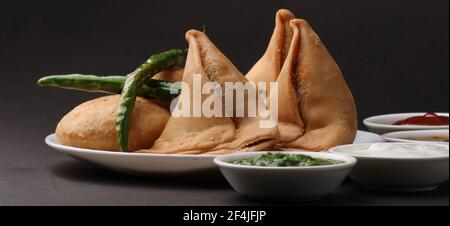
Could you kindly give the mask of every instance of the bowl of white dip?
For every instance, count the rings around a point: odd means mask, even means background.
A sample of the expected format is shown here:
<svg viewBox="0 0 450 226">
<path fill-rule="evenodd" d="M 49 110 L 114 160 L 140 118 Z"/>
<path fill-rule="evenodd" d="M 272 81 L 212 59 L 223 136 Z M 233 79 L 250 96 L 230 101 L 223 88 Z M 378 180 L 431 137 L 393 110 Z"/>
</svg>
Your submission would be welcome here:
<svg viewBox="0 0 450 226">
<path fill-rule="evenodd" d="M 405 143 L 375 143 L 373 144 L 359 144 L 339 146 L 330 150 L 330 152 L 353 156 L 358 159 L 358 163 L 353 169 L 350 175 L 351 179 L 363 186 L 370 189 L 390 191 L 408 191 L 412 192 L 419 191 L 427 191 L 436 189 L 439 185 L 449 180 L 449 146 L 437 144 Z"/>
</svg>

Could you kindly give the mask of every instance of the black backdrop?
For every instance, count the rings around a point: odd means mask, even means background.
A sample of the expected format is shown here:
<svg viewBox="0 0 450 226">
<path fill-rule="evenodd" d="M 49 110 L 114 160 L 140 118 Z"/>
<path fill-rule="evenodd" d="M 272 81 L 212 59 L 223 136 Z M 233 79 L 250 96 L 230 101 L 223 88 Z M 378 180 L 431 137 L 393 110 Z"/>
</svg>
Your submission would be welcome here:
<svg viewBox="0 0 450 226">
<path fill-rule="evenodd" d="M 77 72 L 91 74 L 125 74 L 131 71 L 153 53 L 172 48 L 185 48 L 184 32 L 192 28 L 200 29 L 204 23 L 208 26 L 210 36 L 229 58 L 245 73 L 264 52 L 273 28 L 275 11 L 280 8 L 289 8 L 300 17 L 308 20 L 327 46 L 342 69 L 357 101 L 360 119 L 367 116 L 385 113 L 424 111 L 448 111 L 449 101 L 449 0 L 382 0 L 372 1 L 350 0 L 270 0 L 258 1 L 228 0 L 224 1 L 212 0 L 169 1 L 165 0 L 129 1 L 0 1 L 0 116 L 1 120 L 0 133 L 12 135 L 3 145 L 22 136 L 36 138 L 36 142 L 52 131 L 60 118 L 76 105 L 97 95 L 35 87 L 35 82 L 40 76 L 48 74 L 63 74 Z"/>
</svg>

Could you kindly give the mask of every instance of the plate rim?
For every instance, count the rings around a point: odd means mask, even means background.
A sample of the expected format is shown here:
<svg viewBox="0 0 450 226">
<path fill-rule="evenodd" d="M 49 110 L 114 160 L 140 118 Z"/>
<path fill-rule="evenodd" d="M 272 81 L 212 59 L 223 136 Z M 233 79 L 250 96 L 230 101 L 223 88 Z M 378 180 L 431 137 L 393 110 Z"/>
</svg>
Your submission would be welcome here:
<svg viewBox="0 0 450 226">
<path fill-rule="evenodd" d="M 168 158 L 166 157 L 174 158 L 189 159 L 193 158 L 200 159 L 213 159 L 222 155 L 196 155 L 188 154 L 184 155 L 180 154 L 163 154 L 141 153 L 129 153 L 109 151 L 73 147 L 60 144 L 57 140 L 56 134 L 52 133 L 45 138 L 45 143 L 49 146 L 60 152 L 66 153 L 67 154 L 71 152 L 90 154 L 114 156 L 123 157 L 144 157 L 149 158 L 153 157 Z M 377 134 L 370 132 L 361 130 L 357 130 L 357 134 L 368 134 L 379 137 L 381 143 L 383 140 L 381 136 Z M 295 149 L 298 151 L 303 151 L 299 150 Z"/>
<path fill-rule="evenodd" d="M 189 159 L 187 158 L 206 159 L 213 159 L 219 155 L 191 155 L 169 154 L 160 154 L 138 153 L 133 153 L 115 152 L 111 151 L 99 150 L 80 148 L 63 145 L 54 141 L 57 140 L 55 133 L 48 135 L 45 139 L 45 143 L 49 146 L 59 151 L 66 153 L 66 151 L 82 153 L 90 154 L 105 155 L 109 156 L 130 157 L 159 157 L 163 158 L 167 157 L 176 158 Z"/>
<path fill-rule="evenodd" d="M 396 125 L 384 124 L 373 122 L 372 121 L 372 120 L 384 117 L 406 116 L 413 115 L 424 115 L 427 113 L 425 112 L 411 112 L 409 113 L 399 113 L 385 114 L 372 116 L 367 118 L 363 120 L 363 124 L 368 127 L 378 128 L 385 129 L 398 129 L 419 130 L 434 130 L 445 129 L 449 129 L 449 125 L 439 126 L 415 125 Z M 440 112 L 436 112 L 437 115 L 440 115 L 449 116 L 449 113 Z"/>
<path fill-rule="evenodd" d="M 338 149 L 359 146 L 369 145 L 369 146 L 374 144 L 376 143 L 368 143 L 364 144 L 351 144 L 338 146 L 330 149 L 330 152 L 340 154 L 352 156 L 358 159 L 359 160 L 373 160 L 394 161 L 405 161 L 403 162 L 410 161 L 431 161 L 448 160 L 449 156 L 427 157 L 405 157 L 407 158 L 399 157 L 378 157 L 372 156 L 358 155 L 345 153 L 338 150 Z M 413 143 L 396 142 L 391 144 L 407 144 L 418 145 L 418 143 Z M 446 147 L 449 145 L 441 144 L 434 144 L 440 146 Z"/>
<path fill-rule="evenodd" d="M 440 129 L 436 130 L 418 130 L 400 131 L 392 132 L 381 135 L 381 138 L 386 141 L 391 142 L 397 142 L 416 143 L 435 144 L 449 144 L 449 142 L 441 142 L 425 141 L 421 141 L 411 140 L 395 137 L 389 137 L 392 135 L 402 134 L 409 133 L 415 133 L 420 134 L 424 133 L 443 132 L 447 132 L 448 134 L 449 130 L 447 129 Z"/>
</svg>

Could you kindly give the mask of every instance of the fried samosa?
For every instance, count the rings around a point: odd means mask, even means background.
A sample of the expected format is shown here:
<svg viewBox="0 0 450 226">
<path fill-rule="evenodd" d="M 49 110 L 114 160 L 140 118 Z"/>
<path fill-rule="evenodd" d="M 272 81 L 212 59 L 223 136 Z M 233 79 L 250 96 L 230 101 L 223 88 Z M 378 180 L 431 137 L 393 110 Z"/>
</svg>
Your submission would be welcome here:
<svg viewBox="0 0 450 226">
<path fill-rule="evenodd" d="M 295 19 L 293 14 L 286 10 L 282 10 L 277 13 L 276 27 L 267 51 L 263 57 L 246 76 L 253 82 L 271 82 L 276 81 L 278 86 L 279 123 L 280 140 L 276 147 L 283 149 L 300 149 L 312 151 L 324 151 L 338 145 L 352 143 L 356 135 L 357 125 L 357 116 L 355 103 L 352 95 L 344 79 L 342 72 L 317 35 L 305 20 Z M 267 70 L 271 68 L 276 70 Z"/>
<path fill-rule="evenodd" d="M 151 150 L 141 151 L 146 153 L 183 154 L 225 154 L 234 152 L 261 151 L 273 146 L 278 140 L 278 130 L 276 127 L 266 129 L 260 128 L 260 117 L 254 117 L 233 118 L 223 115 L 220 117 L 215 116 L 211 117 L 206 117 L 202 112 L 201 117 L 171 117 L 164 131 Z M 236 82 L 247 83 L 248 81 L 231 62 L 210 40 L 204 33 L 193 30 L 186 33 L 186 38 L 189 44 L 189 50 L 183 78 L 183 82 L 189 85 L 190 91 L 195 92 L 193 81 L 194 75 L 201 75 L 201 83 L 202 87 L 206 82 L 217 82 L 223 90 L 226 82 Z M 215 93 L 208 95 L 202 94 L 201 98 L 202 102 L 210 98 L 223 98 L 210 95 L 218 95 Z M 196 109 L 190 104 L 191 116 Z M 183 89 L 181 96 L 186 95 L 187 90 Z M 183 103 L 179 101 L 177 108 L 182 107 Z M 188 93 L 192 102 L 193 94 Z M 247 107 L 246 101 L 241 107 Z"/>
<path fill-rule="evenodd" d="M 181 82 L 183 77 L 184 72 L 184 68 L 174 68 L 176 69 L 171 69 L 164 71 L 161 72 L 155 75 L 152 79 L 166 81 L 174 83 L 179 82 Z"/>
<path fill-rule="evenodd" d="M 66 115 L 59 123 L 56 130 L 56 136 L 61 144 L 74 147 L 98 150 L 113 151 L 119 151 L 115 126 L 116 111 L 119 103 L 120 95 L 108 96 L 95 99 L 82 104 Z M 166 124 L 170 117 L 170 112 L 149 100 L 138 97 L 132 115 L 130 123 L 129 142 L 129 150 L 134 151 L 151 147 L 156 139 L 160 136 Z"/>
</svg>

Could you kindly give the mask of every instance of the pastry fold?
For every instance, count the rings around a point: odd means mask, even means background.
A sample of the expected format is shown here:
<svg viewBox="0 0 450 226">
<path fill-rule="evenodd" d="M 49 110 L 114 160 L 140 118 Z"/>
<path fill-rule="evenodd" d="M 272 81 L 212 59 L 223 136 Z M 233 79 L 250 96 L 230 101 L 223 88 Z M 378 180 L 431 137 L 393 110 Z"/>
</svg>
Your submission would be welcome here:
<svg viewBox="0 0 450 226">
<path fill-rule="evenodd" d="M 293 14 L 286 10 L 280 10 L 277 14 L 275 31 L 266 53 L 246 76 L 254 82 L 277 82 L 278 88 L 279 122 L 280 139 L 277 148 L 284 149 L 300 149 L 312 151 L 325 151 L 334 146 L 352 143 L 356 135 L 357 127 L 357 116 L 355 102 L 342 73 L 335 61 L 317 35 L 305 20 L 295 19 Z"/>
<path fill-rule="evenodd" d="M 201 117 L 193 117 L 199 109 L 190 104 L 190 117 L 179 117 L 172 115 L 162 134 L 153 147 L 149 150 L 141 151 L 147 153 L 178 154 L 224 154 L 236 152 L 257 151 L 264 150 L 271 147 L 277 143 L 279 134 L 276 126 L 272 128 L 261 128 L 260 123 L 262 119 L 259 117 L 249 117 L 248 112 L 242 117 L 226 117 L 225 112 L 221 112 L 221 117 L 213 116 L 206 117 L 201 111 Z M 181 109 L 183 102 L 183 97 L 187 97 L 193 102 L 195 90 L 201 88 L 208 82 L 217 82 L 222 90 L 222 94 L 226 94 L 225 87 L 225 83 L 239 83 L 246 84 L 248 81 L 233 64 L 211 41 L 204 33 L 194 30 L 192 30 L 186 33 L 186 38 L 189 44 L 189 51 L 183 77 L 183 83 L 189 87 L 189 89 L 182 89 L 181 98 L 177 105 L 177 109 Z M 207 100 L 219 98 L 225 100 L 225 95 L 219 96 L 215 93 L 205 95 L 201 94 L 202 103 Z M 235 104 L 233 112 L 228 112 L 228 114 L 236 113 L 237 109 L 242 108 L 246 109 L 248 105 L 248 100 L 246 97 L 244 102 Z M 201 76 L 201 87 L 194 87 L 194 75 Z M 223 105 L 221 109 L 226 109 Z"/>
</svg>

